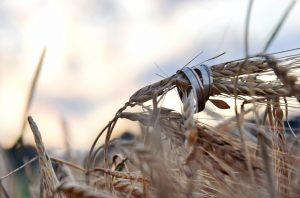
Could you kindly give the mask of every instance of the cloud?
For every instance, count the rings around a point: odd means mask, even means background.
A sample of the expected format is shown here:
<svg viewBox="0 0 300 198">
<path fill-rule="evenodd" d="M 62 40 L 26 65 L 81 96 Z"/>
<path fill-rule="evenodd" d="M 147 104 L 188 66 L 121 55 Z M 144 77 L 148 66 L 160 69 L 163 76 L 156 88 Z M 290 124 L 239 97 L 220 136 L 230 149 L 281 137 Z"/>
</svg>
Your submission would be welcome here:
<svg viewBox="0 0 300 198">
<path fill-rule="evenodd" d="M 181 66 L 185 64 L 190 57 L 202 50 L 204 51 L 202 59 L 209 58 L 225 50 L 228 54 L 217 61 L 231 58 L 243 57 L 245 14 L 248 1 L 175 1 L 132 1 L 128 2 L 120 1 L 36 1 L 32 0 L 22 4 L 17 1 L 5 1 L 0 11 L 1 23 L 7 25 L 1 26 L 0 33 L 0 124 L 0 135 L 5 136 L 5 140 L 14 139 L 18 134 L 18 129 L 26 96 L 36 63 L 43 47 L 47 45 L 47 53 L 38 85 L 32 111 L 39 119 L 41 126 L 51 145 L 55 145 L 55 139 L 60 133 L 60 114 L 63 113 L 70 121 L 70 125 L 79 145 L 87 145 L 90 140 L 115 112 L 130 96 L 136 90 L 152 80 L 157 70 L 153 62 L 158 63 L 162 69 L 169 68 L 175 68 L 167 71 L 175 71 Z M 252 16 L 250 32 L 251 53 L 259 51 L 272 28 L 277 21 L 280 14 L 274 19 L 274 13 L 283 13 L 286 4 L 266 1 L 255 2 Z M 296 24 L 299 17 L 299 5 L 296 5 L 281 33 L 274 43 L 273 49 L 285 49 L 293 47 L 299 47 L 299 30 Z M 265 12 L 266 5 L 271 12 Z M 7 131 L 11 132 L 12 136 L 7 136 Z M 88 134 L 88 138 L 80 138 Z"/>
</svg>

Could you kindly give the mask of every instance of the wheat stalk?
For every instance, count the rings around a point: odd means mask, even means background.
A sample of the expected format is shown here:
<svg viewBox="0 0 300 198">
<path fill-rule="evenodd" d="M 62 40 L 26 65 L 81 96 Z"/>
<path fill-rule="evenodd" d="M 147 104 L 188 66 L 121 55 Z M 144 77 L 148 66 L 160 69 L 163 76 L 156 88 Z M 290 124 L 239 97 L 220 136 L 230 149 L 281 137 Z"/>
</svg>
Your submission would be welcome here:
<svg viewBox="0 0 300 198">
<path fill-rule="evenodd" d="M 237 89 L 237 94 L 242 95 L 251 96 L 251 92 L 250 87 L 254 87 L 253 91 L 255 95 L 270 98 L 281 96 L 291 96 L 295 95 L 299 101 L 300 85 L 296 83 L 298 77 L 286 74 L 291 70 L 296 70 L 300 67 L 297 60 L 298 56 L 285 58 L 277 60 L 272 59 L 272 61 L 265 59 L 262 60 L 262 56 L 257 56 L 254 60 L 249 59 L 224 63 L 211 66 L 213 81 L 214 82 L 212 86 L 213 90 L 211 95 L 220 95 L 222 94 L 233 95 L 235 89 Z M 180 72 L 170 77 L 145 87 L 139 90 L 132 95 L 129 100 L 129 103 L 141 104 L 142 103 L 152 99 L 154 93 L 158 96 L 167 92 L 175 87 L 179 87 L 182 89 L 186 89 L 191 86 L 189 82 Z M 244 78 L 239 78 L 236 88 L 233 83 L 233 78 L 237 75 L 243 75 L 252 74 L 263 75 L 273 70 L 274 70 L 275 74 L 282 81 L 271 82 L 255 79 L 248 80 Z M 291 59 L 294 61 L 291 64 Z M 277 66 L 278 63 L 281 66 Z"/>
<path fill-rule="evenodd" d="M 269 124 L 263 127 L 272 129 L 278 137 L 273 134 L 268 134 L 269 130 L 261 133 L 266 140 L 277 142 L 278 153 L 272 154 L 267 153 L 267 149 L 262 149 L 262 156 L 256 156 L 257 150 L 251 147 L 251 143 L 244 141 L 244 147 L 238 138 L 218 133 L 224 129 L 220 126 L 215 129 L 205 126 L 194 120 L 193 115 L 195 111 L 195 100 L 191 91 L 193 85 L 181 70 L 174 75 L 140 89 L 132 95 L 127 103 L 119 109 L 113 118 L 97 137 L 92 146 L 89 156 L 88 170 L 99 170 L 105 174 L 106 178 L 105 184 L 108 190 L 115 186 L 109 178 L 113 177 L 125 179 L 126 183 L 121 183 L 117 190 L 123 189 L 127 193 L 136 191 L 127 183 L 133 179 L 138 182 L 145 181 L 140 178 L 133 177 L 129 174 L 112 172 L 109 168 L 107 151 L 113 129 L 117 122 L 121 118 L 140 122 L 144 127 L 157 133 L 158 137 L 155 141 L 160 141 L 160 132 L 165 136 L 179 149 L 186 141 L 190 147 L 190 153 L 186 149 L 185 166 L 183 173 L 190 178 L 186 179 L 186 188 L 175 182 L 167 168 L 169 164 L 162 163 L 158 166 L 158 161 L 162 162 L 158 156 L 154 156 L 149 150 L 132 148 L 131 160 L 149 181 L 150 185 L 159 196 L 168 196 L 161 191 L 162 185 L 169 192 L 191 196 L 197 185 L 194 181 L 199 177 L 198 171 L 205 171 L 209 176 L 208 182 L 213 182 L 216 189 L 226 192 L 230 195 L 235 195 L 237 185 L 249 193 L 260 186 L 269 189 L 269 194 L 288 195 L 288 191 L 294 191 L 292 186 L 280 185 L 285 187 L 282 191 L 278 185 L 275 189 L 271 179 L 273 174 L 268 168 L 274 169 L 277 174 L 279 182 L 289 181 L 289 177 L 291 173 L 287 172 L 290 163 L 286 159 L 287 152 L 285 134 L 282 123 L 282 116 L 279 120 L 280 106 L 273 103 L 277 98 L 295 96 L 299 102 L 299 86 L 296 72 L 299 70 L 298 55 L 275 59 L 266 54 L 245 59 L 229 62 L 211 66 L 211 72 L 213 80 L 209 96 L 225 95 L 230 97 L 237 96 L 245 101 L 242 106 L 242 112 L 237 119 L 243 121 L 246 113 L 243 109 L 245 104 L 259 102 L 267 104 L 266 114 L 269 118 Z M 159 103 L 167 92 L 174 88 L 178 89 L 182 95 L 183 109 L 181 114 L 169 109 L 157 107 Z M 101 147 L 94 151 L 97 141 L 106 130 L 107 132 L 104 146 L 105 168 L 92 168 L 97 154 Z M 133 107 L 137 105 L 142 106 L 145 111 L 136 113 L 124 112 L 127 107 Z M 219 100 L 211 100 L 218 108 L 227 108 L 227 104 Z M 144 102 L 153 100 L 153 109 L 144 107 Z M 195 192 L 210 193 L 202 185 L 200 190 Z M 261 190 L 255 194 L 263 197 L 267 191 Z M 269 80 L 265 78 L 275 74 L 277 80 Z M 252 111 L 258 116 L 257 106 L 253 105 Z M 154 193 L 144 189 L 143 196 Z M 243 130 L 244 125 L 238 122 L 238 126 Z M 271 108 L 277 109 L 273 116 Z M 162 176 L 161 180 L 157 180 L 157 175 Z M 245 146 L 250 150 L 245 154 Z M 102 177 L 96 181 L 104 181 Z M 169 184 L 164 186 L 161 181 Z M 276 147 L 270 147 L 273 152 Z M 268 160 L 273 159 L 273 164 Z M 248 179 L 251 174 L 251 180 Z"/>
<path fill-rule="evenodd" d="M 296 83 L 295 79 L 298 79 L 294 76 L 289 76 L 289 83 L 285 83 L 282 77 L 279 76 L 280 81 L 276 83 L 257 79 L 240 77 L 234 86 L 233 80 L 237 75 L 256 74 L 263 75 L 273 69 L 276 75 L 278 75 L 276 71 L 285 66 L 292 60 L 297 60 L 298 56 L 292 57 L 282 58 L 277 61 L 281 64 L 281 68 L 274 65 L 268 58 L 269 57 L 263 59 L 263 56 L 257 56 L 250 59 L 229 62 L 217 65 L 211 66 L 213 80 L 211 95 L 224 95 L 234 96 L 236 94 L 241 96 L 262 97 L 266 99 L 277 97 L 294 96 L 298 97 L 297 92 L 299 87 Z M 144 102 L 151 100 L 156 101 L 156 98 L 161 95 L 165 95 L 167 92 L 176 87 L 184 92 L 189 92 L 191 85 L 189 81 L 181 72 L 177 72 L 176 74 L 170 77 L 142 88 L 134 93 L 123 107 L 118 110 L 115 116 L 99 134 L 95 140 L 90 150 L 89 159 L 87 165 L 89 167 L 95 155 L 94 149 L 100 137 L 107 129 L 107 134 L 105 140 L 104 150 L 106 167 L 108 167 L 107 151 L 110 138 L 114 127 L 122 112 L 128 107 L 132 107 L 138 105 L 143 105 Z M 296 61 L 289 68 L 300 68 Z M 286 91 L 286 85 L 292 87 Z M 288 69 L 284 70 L 288 72 Z"/>
<path fill-rule="evenodd" d="M 23 114 L 22 127 L 20 132 L 21 132 L 20 136 L 16 144 L 21 143 L 19 144 L 23 144 L 23 136 L 25 132 L 25 128 L 27 123 L 27 119 L 26 119 L 28 116 L 29 110 L 31 106 L 34 94 L 37 84 L 39 78 L 46 53 L 46 47 L 45 47 L 42 52 L 41 54 L 32 80 L 27 98 L 25 105 L 25 108 Z"/>
<path fill-rule="evenodd" d="M 40 173 L 41 177 L 40 196 L 43 197 L 51 197 L 51 196 L 59 198 L 64 196 L 60 193 L 55 193 L 55 190 L 58 185 L 59 184 L 52 166 L 51 161 L 46 152 L 44 145 L 42 141 L 41 135 L 37 126 L 33 119 L 29 115 L 28 120 L 28 121 L 34 136 L 37 150 L 39 157 Z"/>
</svg>

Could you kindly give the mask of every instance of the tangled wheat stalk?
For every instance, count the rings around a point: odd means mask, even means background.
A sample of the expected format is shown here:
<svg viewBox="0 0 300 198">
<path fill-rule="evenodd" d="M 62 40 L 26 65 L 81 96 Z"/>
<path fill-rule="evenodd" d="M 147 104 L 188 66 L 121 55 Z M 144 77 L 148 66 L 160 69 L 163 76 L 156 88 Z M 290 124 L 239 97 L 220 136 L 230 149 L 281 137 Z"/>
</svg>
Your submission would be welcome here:
<svg viewBox="0 0 300 198">
<path fill-rule="evenodd" d="M 179 72 L 170 77 L 145 87 L 133 94 L 123 108 L 117 112 L 115 117 L 104 129 L 96 139 L 90 152 L 87 168 L 91 168 L 91 159 L 95 158 L 100 150 L 104 149 L 105 155 L 105 167 L 109 169 L 108 154 L 108 146 L 94 151 L 98 138 L 107 130 L 105 145 L 109 144 L 110 136 L 116 123 L 119 118 L 137 121 L 144 127 L 149 136 L 149 128 L 159 130 L 162 136 L 170 140 L 172 146 L 180 150 L 180 156 L 184 158 L 181 165 L 189 168 L 176 167 L 174 171 L 165 176 L 161 175 L 161 180 L 172 184 L 177 191 L 169 190 L 180 195 L 197 194 L 213 196 L 221 193 L 226 196 L 252 196 L 254 189 L 260 189 L 255 192 L 257 196 L 264 196 L 269 193 L 280 196 L 294 196 L 299 192 L 296 190 L 298 183 L 291 180 L 291 176 L 296 174 L 289 159 L 293 154 L 288 152 L 283 121 L 283 112 L 280 98 L 294 98 L 300 103 L 299 93 L 300 93 L 297 71 L 299 71 L 298 55 L 275 59 L 269 55 L 261 55 L 248 59 L 235 61 L 211 66 L 213 82 L 210 96 L 223 96 L 232 97 L 236 95 L 243 101 L 242 111 L 238 119 L 243 121 L 246 113 L 244 106 L 250 103 L 259 102 L 267 105 L 264 118 L 258 122 L 258 137 L 264 141 L 258 141 L 257 146 L 247 140 L 246 145 L 250 151 L 247 159 L 239 138 L 231 135 L 225 135 L 221 133 L 222 127 L 211 128 L 203 125 L 193 118 L 193 100 L 189 91 L 191 84 L 187 78 Z M 183 98 L 183 113 L 178 113 L 171 109 L 161 108 L 157 106 L 167 92 L 177 87 L 187 96 Z M 180 178 L 185 177 L 179 173 L 181 169 L 187 177 L 183 180 L 201 188 L 184 188 L 181 184 L 173 183 L 167 179 L 171 175 Z M 147 158 L 139 159 L 140 169 L 149 179 L 153 173 L 148 172 L 159 171 L 159 167 L 145 168 L 143 164 L 149 164 L 152 159 Z M 145 108 L 144 112 L 137 113 L 123 112 L 129 106 L 141 106 Z M 221 109 L 230 107 L 221 100 L 208 99 L 214 104 Z M 205 188 L 203 182 L 198 182 L 200 176 L 203 180 L 203 171 L 210 176 L 206 178 L 210 188 Z M 142 104 L 153 99 L 153 108 L 147 108 Z M 187 150 L 183 147 L 185 140 L 192 146 L 192 150 Z M 150 180 L 151 183 L 157 191 L 156 180 Z M 248 112 L 258 112 L 256 106 Z M 272 75 L 278 79 L 265 80 Z M 147 153 L 153 149 L 146 146 Z M 187 192 L 187 189 L 194 189 L 194 192 Z M 272 178 L 277 178 L 274 183 Z M 236 86 L 233 80 L 237 80 Z M 287 112 L 287 102 L 285 102 Z"/>
</svg>

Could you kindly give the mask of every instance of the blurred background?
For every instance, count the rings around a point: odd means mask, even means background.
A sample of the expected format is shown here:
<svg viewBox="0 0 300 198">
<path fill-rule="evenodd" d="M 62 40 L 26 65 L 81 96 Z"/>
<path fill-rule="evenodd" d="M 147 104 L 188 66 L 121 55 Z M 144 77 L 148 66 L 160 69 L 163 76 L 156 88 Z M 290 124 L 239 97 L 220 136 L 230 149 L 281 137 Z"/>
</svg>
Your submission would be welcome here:
<svg viewBox="0 0 300 198">
<path fill-rule="evenodd" d="M 128 1 L 116 0 L 90 0 L 86 1 L 72 0 L 61 1 L 57 0 L 0 0 L 0 145 L 7 148 L 12 146 L 20 135 L 23 113 L 31 82 L 42 50 L 46 45 L 47 51 L 30 112 L 40 128 L 46 147 L 61 147 L 64 143 L 63 136 L 62 117 L 66 120 L 71 136 L 71 144 L 77 148 L 88 148 L 100 130 L 137 89 L 161 79 L 161 76 L 168 76 L 173 74 L 197 54 L 203 52 L 192 64 L 196 64 L 224 52 L 226 54 L 210 62 L 209 65 L 244 57 L 244 40 L 245 18 L 249 1 L 243 0 L 230 0 L 226 1 L 206 0 L 132 0 Z M 291 1 L 278 1 L 262 0 L 255 2 L 252 10 L 249 35 L 251 55 L 261 52 L 272 31 Z M 271 46 L 268 53 L 300 47 L 300 30 L 299 26 L 300 4 L 296 3 L 289 16 Z M 129 122 L 119 122 L 115 132 L 138 131 L 138 126 Z M 166 106 L 179 109 L 178 98 L 170 97 L 165 102 Z M 27 128 L 24 138 L 26 143 L 31 143 L 34 139 Z"/>
</svg>

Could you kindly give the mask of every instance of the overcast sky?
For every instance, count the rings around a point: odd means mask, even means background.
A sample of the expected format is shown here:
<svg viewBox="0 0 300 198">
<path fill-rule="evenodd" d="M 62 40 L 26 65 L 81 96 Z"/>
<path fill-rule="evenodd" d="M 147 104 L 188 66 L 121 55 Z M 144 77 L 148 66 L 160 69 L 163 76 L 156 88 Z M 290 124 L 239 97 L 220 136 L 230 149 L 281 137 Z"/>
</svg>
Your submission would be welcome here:
<svg viewBox="0 0 300 198">
<path fill-rule="evenodd" d="M 26 96 L 39 57 L 44 46 L 48 47 L 47 52 L 30 114 L 35 118 L 42 132 L 47 146 L 58 146 L 62 144 L 61 116 L 64 116 L 69 124 L 72 135 L 72 142 L 79 147 L 89 146 L 97 133 L 109 120 L 120 106 L 125 103 L 134 91 L 143 86 L 161 79 L 155 73 L 171 75 L 202 50 L 203 54 L 193 63 L 199 62 L 223 52 L 227 54 L 209 63 L 212 64 L 243 57 L 244 53 L 244 39 L 245 17 L 249 1 L 233 0 L 224 1 L 204 0 L 175 1 L 169 0 L 158 1 L 150 0 L 132 0 L 128 1 L 116 0 L 69 1 L 49 0 L 0 0 L 0 145 L 10 146 L 19 135 Z M 255 1 L 251 15 L 250 32 L 250 54 L 261 52 L 267 40 L 278 21 L 291 1 L 279 1 L 262 0 Z M 300 10 L 300 4 L 296 3 L 289 16 L 270 48 L 269 52 L 283 50 L 300 47 L 300 30 L 299 26 Z M 136 125 L 126 122 L 119 124 L 119 131 L 136 129 Z M 32 141 L 32 133 L 26 133 L 26 141 Z M 172 101 L 165 101 L 170 106 L 174 105 Z"/>
</svg>

